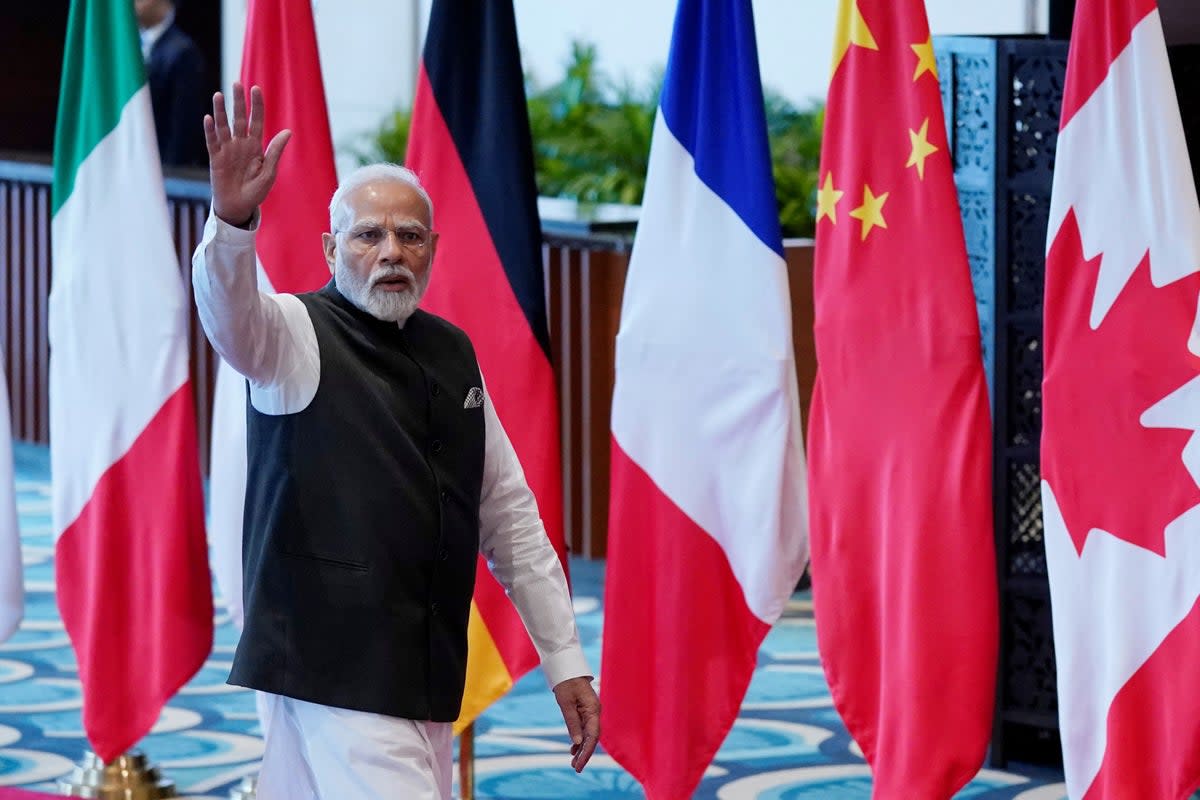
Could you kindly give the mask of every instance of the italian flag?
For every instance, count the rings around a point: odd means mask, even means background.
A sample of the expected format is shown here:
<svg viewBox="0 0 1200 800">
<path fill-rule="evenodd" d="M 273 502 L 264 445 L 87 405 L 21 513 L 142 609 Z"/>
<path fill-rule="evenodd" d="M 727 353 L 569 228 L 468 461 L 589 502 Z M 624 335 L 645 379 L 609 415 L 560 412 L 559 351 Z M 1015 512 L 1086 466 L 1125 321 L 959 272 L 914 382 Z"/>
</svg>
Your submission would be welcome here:
<svg viewBox="0 0 1200 800">
<path fill-rule="evenodd" d="M 51 449 L 58 605 L 79 661 L 85 731 L 98 756 L 109 762 L 149 732 L 166 701 L 198 670 L 211 648 L 213 620 L 186 333 L 188 303 L 171 234 L 144 70 L 132 6 L 127 0 L 73 0 L 69 18 L 55 148 L 52 237 L 53 275 L 49 308 Z"/>
</svg>

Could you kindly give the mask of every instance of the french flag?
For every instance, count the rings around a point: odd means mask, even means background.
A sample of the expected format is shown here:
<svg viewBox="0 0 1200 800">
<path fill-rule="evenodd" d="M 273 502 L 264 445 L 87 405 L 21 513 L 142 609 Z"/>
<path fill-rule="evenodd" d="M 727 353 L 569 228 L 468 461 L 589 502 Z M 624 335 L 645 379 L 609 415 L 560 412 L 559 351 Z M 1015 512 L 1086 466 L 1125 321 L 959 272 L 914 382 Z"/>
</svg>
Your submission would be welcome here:
<svg viewBox="0 0 1200 800">
<path fill-rule="evenodd" d="M 771 170 L 750 0 L 683 0 L 678 7 L 662 97 L 654 129 L 645 195 L 625 289 L 617 345 L 612 424 L 611 507 L 602 664 L 604 747 L 641 782 L 650 800 L 689 798 L 731 727 L 753 672 L 759 645 L 785 606 L 805 566 L 807 547 L 806 485 L 786 272 Z"/>
</svg>

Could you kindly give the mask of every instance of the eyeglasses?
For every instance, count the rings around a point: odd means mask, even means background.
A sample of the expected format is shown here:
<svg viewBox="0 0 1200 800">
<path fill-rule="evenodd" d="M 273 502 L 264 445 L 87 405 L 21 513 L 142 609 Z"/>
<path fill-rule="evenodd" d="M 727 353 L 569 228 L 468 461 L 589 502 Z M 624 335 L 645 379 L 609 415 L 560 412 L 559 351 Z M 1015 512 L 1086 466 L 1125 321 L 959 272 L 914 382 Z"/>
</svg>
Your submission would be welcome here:
<svg viewBox="0 0 1200 800">
<path fill-rule="evenodd" d="M 397 242 L 401 247 L 411 251 L 421 251 L 427 246 L 432 236 L 432 231 L 420 225 L 401 226 L 390 230 L 378 225 L 366 224 L 353 227 L 344 231 L 352 248 L 363 251 L 369 250 L 381 244 L 389 235 L 394 234 Z"/>
</svg>

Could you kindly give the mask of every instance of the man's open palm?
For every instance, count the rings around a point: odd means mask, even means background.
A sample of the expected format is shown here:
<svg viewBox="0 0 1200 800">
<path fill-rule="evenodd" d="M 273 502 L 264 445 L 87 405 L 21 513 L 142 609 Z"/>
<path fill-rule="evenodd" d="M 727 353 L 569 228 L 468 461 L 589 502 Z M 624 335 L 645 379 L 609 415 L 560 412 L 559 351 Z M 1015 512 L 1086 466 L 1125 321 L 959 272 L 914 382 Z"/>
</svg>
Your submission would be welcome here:
<svg viewBox="0 0 1200 800">
<path fill-rule="evenodd" d="M 250 220 L 269 192 L 274 182 L 280 157 L 291 135 L 291 130 L 282 130 L 272 140 L 264 153 L 263 144 L 264 104 L 261 88 L 253 86 L 250 93 L 250 112 L 248 116 L 243 86 L 236 81 L 232 88 L 233 111 L 232 124 L 228 121 L 224 96 L 219 92 L 213 96 L 213 113 L 204 117 L 204 129 L 210 164 L 210 176 L 214 213 L 225 222 L 236 225 L 243 225 Z"/>
</svg>

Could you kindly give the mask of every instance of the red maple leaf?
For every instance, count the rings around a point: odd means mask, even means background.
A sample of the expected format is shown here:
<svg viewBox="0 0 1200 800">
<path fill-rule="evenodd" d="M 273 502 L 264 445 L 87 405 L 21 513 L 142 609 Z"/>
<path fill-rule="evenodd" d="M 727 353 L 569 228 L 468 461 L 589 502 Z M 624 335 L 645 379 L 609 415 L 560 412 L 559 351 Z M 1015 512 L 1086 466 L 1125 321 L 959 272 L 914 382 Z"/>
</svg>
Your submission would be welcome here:
<svg viewBox="0 0 1200 800">
<path fill-rule="evenodd" d="M 1042 476 L 1050 483 L 1077 551 L 1081 552 L 1090 530 L 1097 528 L 1133 544 L 1165 556 L 1165 526 L 1200 501 L 1200 490 L 1182 463 L 1182 452 L 1194 431 L 1144 427 L 1139 420 L 1146 410 L 1200 373 L 1200 361 L 1186 349 L 1197 308 L 1200 274 L 1194 274 L 1157 289 L 1151 283 L 1148 253 L 1142 260 L 1095 331 L 1088 324 L 1103 254 L 1089 261 L 1084 258 L 1078 224 L 1073 211 L 1068 214 L 1047 256 L 1045 312 L 1045 374 L 1043 388 Z"/>
</svg>

